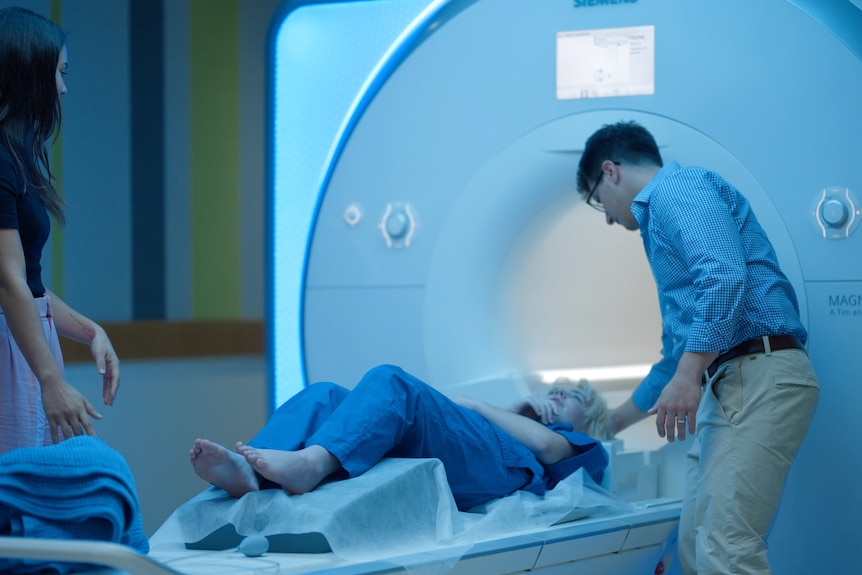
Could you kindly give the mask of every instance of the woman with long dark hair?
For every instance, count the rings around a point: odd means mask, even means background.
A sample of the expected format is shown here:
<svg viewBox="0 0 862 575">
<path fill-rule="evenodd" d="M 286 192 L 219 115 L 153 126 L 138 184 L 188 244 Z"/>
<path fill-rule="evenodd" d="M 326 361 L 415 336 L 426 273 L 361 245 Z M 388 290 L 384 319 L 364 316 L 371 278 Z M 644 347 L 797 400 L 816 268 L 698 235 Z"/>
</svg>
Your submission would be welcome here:
<svg viewBox="0 0 862 575">
<path fill-rule="evenodd" d="M 77 435 L 95 435 L 92 420 L 102 417 L 82 394 L 65 380 L 63 362 L 58 339 L 60 335 L 88 345 L 103 380 L 103 401 L 107 406 L 113 403 L 119 384 L 119 360 L 103 328 L 74 310 L 42 284 L 40 257 L 50 231 L 50 215 L 60 224 L 64 223 L 63 201 L 54 186 L 47 146 L 60 128 L 60 96 L 66 92 L 64 77 L 68 63 L 64 32 L 50 20 L 29 10 L 14 7 L 0 10 L 0 454 L 19 447 L 41 446 Z"/>
</svg>

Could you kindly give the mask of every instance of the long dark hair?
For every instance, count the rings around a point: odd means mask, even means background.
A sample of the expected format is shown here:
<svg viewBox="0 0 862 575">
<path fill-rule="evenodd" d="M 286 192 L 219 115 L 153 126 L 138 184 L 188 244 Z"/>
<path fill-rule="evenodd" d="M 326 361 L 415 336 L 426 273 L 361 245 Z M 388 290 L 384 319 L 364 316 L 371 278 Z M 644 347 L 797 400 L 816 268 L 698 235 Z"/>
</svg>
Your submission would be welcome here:
<svg viewBox="0 0 862 575">
<path fill-rule="evenodd" d="M 35 191 L 43 204 L 59 223 L 64 223 L 63 201 L 53 185 L 53 176 L 50 169 L 47 144 L 59 131 L 61 120 L 60 102 L 56 84 L 56 70 L 61 51 L 65 45 L 65 33 L 50 20 L 23 7 L 0 8 L 0 139 L 0 143 L 6 146 L 18 164 L 23 181 Z"/>
</svg>

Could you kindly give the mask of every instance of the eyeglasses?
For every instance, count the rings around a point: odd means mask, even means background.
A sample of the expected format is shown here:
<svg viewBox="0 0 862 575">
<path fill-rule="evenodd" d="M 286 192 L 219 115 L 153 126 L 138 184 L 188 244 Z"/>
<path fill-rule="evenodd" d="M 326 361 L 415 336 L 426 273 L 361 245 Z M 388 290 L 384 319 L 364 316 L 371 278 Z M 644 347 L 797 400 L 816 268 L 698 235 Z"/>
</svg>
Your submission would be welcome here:
<svg viewBox="0 0 862 575">
<path fill-rule="evenodd" d="M 592 188 L 589 195 L 587 199 L 587 204 L 594 209 L 602 213 L 605 213 L 605 209 L 601 202 L 597 199 L 594 199 L 594 195 L 606 172 L 601 171 L 599 176 Z"/>
<path fill-rule="evenodd" d="M 588 197 L 587 198 L 587 204 L 594 209 L 602 213 L 606 212 L 605 208 L 602 204 L 600 200 L 594 198 L 595 193 L 605 174 L 603 169 L 600 174 L 592 188 Z M 617 161 L 613 161 L 613 164 L 618 165 L 616 166 L 622 165 Z"/>
</svg>

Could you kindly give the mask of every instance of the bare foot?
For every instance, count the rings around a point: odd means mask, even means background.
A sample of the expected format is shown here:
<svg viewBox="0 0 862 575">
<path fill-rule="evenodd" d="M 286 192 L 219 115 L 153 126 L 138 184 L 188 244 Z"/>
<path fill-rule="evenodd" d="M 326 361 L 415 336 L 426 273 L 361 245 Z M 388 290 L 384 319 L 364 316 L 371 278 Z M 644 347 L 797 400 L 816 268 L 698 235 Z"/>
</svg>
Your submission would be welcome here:
<svg viewBox="0 0 862 575">
<path fill-rule="evenodd" d="M 233 497 L 238 498 L 252 491 L 257 491 L 259 487 L 258 480 L 253 470 L 244 457 L 238 453 L 232 452 L 223 446 L 205 439 L 196 439 L 193 447 L 189 453 L 189 459 L 197 474 L 203 479 L 224 490 Z"/>
<path fill-rule="evenodd" d="M 278 484 L 286 491 L 291 494 L 300 494 L 312 491 L 329 475 L 340 468 L 340 463 L 336 458 L 322 447 L 314 445 L 298 451 L 289 451 L 265 449 L 257 449 L 237 442 L 237 450 L 245 459 L 252 468 L 265 478 Z"/>
</svg>

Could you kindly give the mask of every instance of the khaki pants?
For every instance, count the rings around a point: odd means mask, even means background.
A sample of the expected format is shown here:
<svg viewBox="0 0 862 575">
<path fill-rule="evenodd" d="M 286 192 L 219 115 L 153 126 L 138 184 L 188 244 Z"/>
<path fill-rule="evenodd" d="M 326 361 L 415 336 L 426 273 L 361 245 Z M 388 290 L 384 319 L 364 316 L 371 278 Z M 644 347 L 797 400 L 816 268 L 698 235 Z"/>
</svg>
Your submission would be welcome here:
<svg viewBox="0 0 862 575">
<path fill-rule="evenodd" d="M 687 457 L 686 490 L 679 527 L 679 557 L 685 575 L 770 574 L 766 539 L 777 513 L 780 500 L 790 468 L 808 428 L 818 402 L 819 387 L 807 355 L 802 350 L 783 350 L 741 357 L 723 364 L 706 383 L 698 411 L 696 436 Z"/>
</svg>

